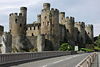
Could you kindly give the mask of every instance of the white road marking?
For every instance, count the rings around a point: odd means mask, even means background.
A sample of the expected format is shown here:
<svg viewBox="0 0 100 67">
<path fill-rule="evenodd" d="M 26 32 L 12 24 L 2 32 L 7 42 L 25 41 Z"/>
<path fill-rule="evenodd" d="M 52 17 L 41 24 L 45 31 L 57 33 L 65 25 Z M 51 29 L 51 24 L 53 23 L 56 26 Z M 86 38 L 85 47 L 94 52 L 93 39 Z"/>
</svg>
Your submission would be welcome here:
<svg viewBox="0 0 100 67">
<path fill-rule="evenodd" d="M 60 62 L 68 60 L 75 57 L 79 56 L 81 55 L 74 55 L 74 56 L 61 60 L 50 63 L 42 66 L 42 67 L 46 67 L 54 64 L 60 63 Z"/>
</svg>

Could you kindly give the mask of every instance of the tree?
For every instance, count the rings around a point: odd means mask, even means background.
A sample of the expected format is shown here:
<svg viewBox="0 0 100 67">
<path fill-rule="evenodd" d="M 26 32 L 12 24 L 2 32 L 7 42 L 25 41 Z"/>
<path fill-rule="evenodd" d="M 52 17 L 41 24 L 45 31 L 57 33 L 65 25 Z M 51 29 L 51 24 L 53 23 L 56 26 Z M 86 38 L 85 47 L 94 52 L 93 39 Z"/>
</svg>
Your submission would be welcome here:
<svg viewBox="0 0 100 67">
<path fill-rule="evenodd" d="M 63 43 L 60 47 L 59 50 L 62 51 L 68 51 L 73 50 L 73 47 L 67 43 Z"/>
<path fill-rule="evenodd" d="M 97 38 L 96 42 L 95 40 L 95 45 L 100 48 L 100 34 Z"/>
</svg>

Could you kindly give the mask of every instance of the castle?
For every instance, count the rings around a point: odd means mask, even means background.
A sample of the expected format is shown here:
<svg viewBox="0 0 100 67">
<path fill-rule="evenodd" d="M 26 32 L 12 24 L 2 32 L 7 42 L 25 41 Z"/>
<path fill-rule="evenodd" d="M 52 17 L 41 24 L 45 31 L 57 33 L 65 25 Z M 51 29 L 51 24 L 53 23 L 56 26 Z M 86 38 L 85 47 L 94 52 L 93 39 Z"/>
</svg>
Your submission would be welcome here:
<svg viewBox="0 0 100 67">
<path fill-rule="evenodd" d="M 65 12 L 59 12 L 59 10 L 58 9 L 50 8 L 50 3 L 45 3 L 43 4 L 43 8 L 40 15 L 39 13 L 37 16 L 37 21 L 36 21 L 31 24 L 27 24 L 27 8 L 25 7 L 21 7 L 20 9 L 20 13 L 11 13 L 9 16 L 9 33 L 5 33 L 11 35 L 11 40 L 10 38 L 12 50 L 16 52 L 16 51 L 19 52 L 28 51 L 34 48 L 37 48 L 38 51 L 46 51 L 59 50 L 57 49 L 61 46 L 59 45 L 66 42 L 69 43 L 71 45 L 75 46 L 79 46 L 80 48 L 85 47 L 86 47 L 87 44 L 92 44 L 93 42 L 93 25 L 85 25 L 85 23 L 83 22 L 76 22 L 74 17 L 65 17 Z M 1 25 L 0 27 L 0 34 L 2 34 L 2 30 L 3 32 Z"/>
</svg>

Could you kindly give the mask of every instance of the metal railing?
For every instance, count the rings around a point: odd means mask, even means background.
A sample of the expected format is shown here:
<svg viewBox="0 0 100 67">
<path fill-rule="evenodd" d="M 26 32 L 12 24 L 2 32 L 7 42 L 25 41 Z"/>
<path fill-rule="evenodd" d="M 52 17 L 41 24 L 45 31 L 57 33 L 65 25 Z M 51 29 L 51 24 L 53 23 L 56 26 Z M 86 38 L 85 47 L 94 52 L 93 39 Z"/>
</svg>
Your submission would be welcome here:
<svg viewBox="0 0 100 67">
<path fill-rule="evenodd" d="M 96 53 L 93 53 L 89 55 L 78 64 L 74 67 L 91 67 L 91 66 L 95 59 L 97 55 Z"/>
</svg>

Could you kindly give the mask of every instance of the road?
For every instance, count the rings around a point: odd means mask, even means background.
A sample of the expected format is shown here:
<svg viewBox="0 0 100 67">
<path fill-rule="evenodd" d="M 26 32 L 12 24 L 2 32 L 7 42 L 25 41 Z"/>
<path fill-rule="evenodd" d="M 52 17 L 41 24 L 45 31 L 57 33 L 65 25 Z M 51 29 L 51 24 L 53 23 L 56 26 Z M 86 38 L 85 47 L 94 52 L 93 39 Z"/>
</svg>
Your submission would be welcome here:
<svg viewBox="0 0 100 67">
<path fill-rule="evenodd" d="M 10 66 L 13 67 L 74 67 L 87 56 L 90 54 L 88 53 L 84 53 L 86 54 L 81 54 L 73 55 L 63 56 L 59 57 L 51 58 L 40 60 L 35 61 L 21 64 L 14 66 Z"/>
</svg>

